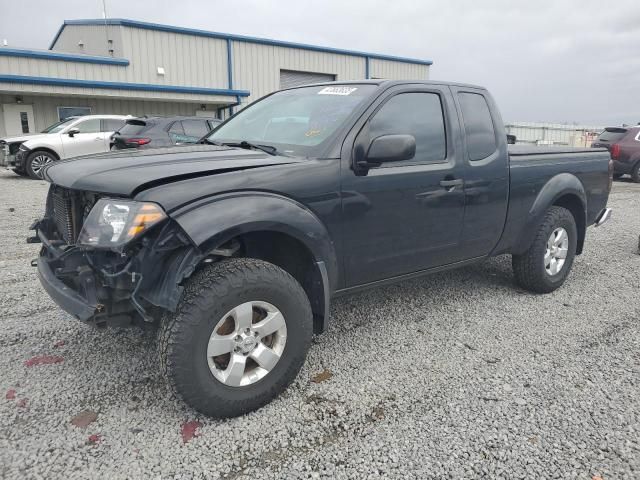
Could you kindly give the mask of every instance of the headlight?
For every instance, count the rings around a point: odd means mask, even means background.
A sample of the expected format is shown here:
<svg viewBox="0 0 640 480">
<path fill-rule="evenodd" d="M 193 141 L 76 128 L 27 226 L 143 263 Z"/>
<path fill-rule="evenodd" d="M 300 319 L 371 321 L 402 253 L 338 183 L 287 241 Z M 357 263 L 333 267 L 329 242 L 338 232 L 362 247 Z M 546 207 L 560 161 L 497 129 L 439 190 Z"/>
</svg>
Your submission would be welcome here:
<svg viewBox="0 0 640 480">
<path fill-rule="evenodd" d="M 127 243 L 167 217 L 165 213 L 160 206 L 154 203 L 112 199 L 100 199 L 94 206 L 85 220 L 77 241 L 78 245 L 104 247 L 118 247 Z"/>
</svg>

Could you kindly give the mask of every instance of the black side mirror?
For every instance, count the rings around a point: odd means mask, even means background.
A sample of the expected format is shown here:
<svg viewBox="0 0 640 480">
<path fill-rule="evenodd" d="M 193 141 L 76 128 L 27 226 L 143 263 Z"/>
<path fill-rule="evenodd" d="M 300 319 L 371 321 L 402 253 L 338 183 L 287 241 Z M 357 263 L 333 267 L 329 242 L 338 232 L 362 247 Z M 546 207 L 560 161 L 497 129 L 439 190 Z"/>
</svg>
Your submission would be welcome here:
<svg viewBox="0 0 640 480">
<path fill-rule="evenodd" d="M 365 157 L 368 165 L 375 166 L 385 162 L 392 162 L 408 160 L 415 156 L 416 146 L 415 136 L 410 135 L 396 134 L 390 135 L 383 135 L 376 138 L 370 144 Z"/>
<path fill-rule="evenodd" d="M 80 133 L 80 130 L 77 128 L 71 128 L 67 133 L 69 137 L 74 137 L 75 135 Z"/>
</svg>

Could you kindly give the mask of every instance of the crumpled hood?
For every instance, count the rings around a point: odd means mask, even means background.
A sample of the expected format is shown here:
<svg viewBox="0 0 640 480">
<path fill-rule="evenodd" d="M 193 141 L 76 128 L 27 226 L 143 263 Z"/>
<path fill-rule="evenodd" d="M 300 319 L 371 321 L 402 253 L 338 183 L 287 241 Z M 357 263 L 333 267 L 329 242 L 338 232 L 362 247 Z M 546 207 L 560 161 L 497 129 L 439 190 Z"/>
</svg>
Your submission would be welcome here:
<svg viewBox="0 0 640 480">
<path fill-rule="evenodd" d="M 29 140 L 37 139 L 40 137 L 46 136 L 48 134 L 36 133 L 32 133 L 30 134 L 26 134 L 18 136 L 9 137 L 1 138 L 0 141 L 3 141 L 7 143 L 24 142 L 28 141 Z"/>
<path fill-rule="evenodd" d="M 289 157 L 271 156 L 262 152 L 236 148 L 205 145 L 192 145 L 138 150 L 121 150 L 103 154 L 75 158 L 54 163 L 45 169 L 44 175 L 47 180 L 57 185 L 72 189 L 130 197 L 147 188 L 184 179 L 247 169 L 300 162 L 301 160 Z"/>
</svg>

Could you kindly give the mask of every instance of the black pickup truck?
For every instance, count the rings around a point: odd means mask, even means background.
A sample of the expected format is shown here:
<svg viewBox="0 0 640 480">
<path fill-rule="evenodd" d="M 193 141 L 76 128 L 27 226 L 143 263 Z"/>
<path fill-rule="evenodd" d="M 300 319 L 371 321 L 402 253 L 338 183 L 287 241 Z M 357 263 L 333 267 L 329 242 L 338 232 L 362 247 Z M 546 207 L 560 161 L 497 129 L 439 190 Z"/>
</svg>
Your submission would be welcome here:
<svg viewBox="0 0 640 480">
<path fill-rule="evenodd" d="M 47 168 L 43 175 L 51 184 L 44 217 L 32 225 L 37 234 L 29 240 L 43 243 L 37 267 L 44 290 L 65 310 L 80 320 L 99 325 L 147 323 L 159 325 L 158 342 L 162 368 L 175 391 L 197 410 L 215 417 L 235 416 L 261 407 L 286 388 L 302 366 L 313 334 L 326 330 L 331 298 L 357 290 L 469 264 L 499 254 L 512 254 L 515 283 L 533 292 L 550 293 L 563 284 L 584 244 L 587 226 L 604 223 L 611 213 L 606 205 L 611 186 L 612 165 L 605 149 L 507 149 L 505 132 L 495 103 L 485 89 L 461 84 L 420 81 L 366 81 L 314 85 L 275 92 L 245 108 L 196 145 L 117 153 L 59 162 Z"/>
</svg>

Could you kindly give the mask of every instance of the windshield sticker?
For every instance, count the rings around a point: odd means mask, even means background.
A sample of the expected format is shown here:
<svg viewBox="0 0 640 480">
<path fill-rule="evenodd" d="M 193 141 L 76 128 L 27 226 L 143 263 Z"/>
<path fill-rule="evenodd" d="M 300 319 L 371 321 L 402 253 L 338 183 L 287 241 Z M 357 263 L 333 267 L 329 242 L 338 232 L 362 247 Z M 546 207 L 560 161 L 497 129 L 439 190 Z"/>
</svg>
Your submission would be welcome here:
<svg viewBox="0 0 640 480">
<path fill-rule="evenodd" d="M 330 86 L 324 88 L 317 93 L 320 95 L 338 95 L 345 96 L 350 94 L 357 90 L 357 87 L 337 86 Z"/>
</svg>

